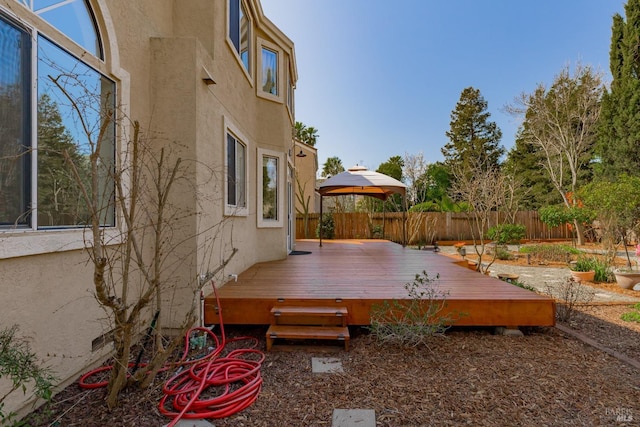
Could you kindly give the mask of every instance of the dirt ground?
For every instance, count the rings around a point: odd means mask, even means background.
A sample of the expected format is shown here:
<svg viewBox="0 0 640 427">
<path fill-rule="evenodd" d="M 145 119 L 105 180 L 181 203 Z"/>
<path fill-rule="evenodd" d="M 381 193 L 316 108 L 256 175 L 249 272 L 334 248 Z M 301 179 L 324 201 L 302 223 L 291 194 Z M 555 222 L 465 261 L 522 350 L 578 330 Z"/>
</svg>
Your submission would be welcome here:
<svg viewBox="0 0 640 427">
<path fill-rule="evenodd" d="M 258 399 L 249 408 L 229 417 L 210 421 L 217 426 L 330 426 L 334 408 L 375 410 L 377 426 L 452 426 L 465 425 L 498 426 L 511 425 L 534 426 L 589 426 L 640 425 L 640 323 L 622 321 L 621 314 L 635 310 L 629 305 L 610 304 L 578 307 L 570 323 L 561 325 L 598 343 L 600 350 L 557 328 L 523 328 L 524 337 L 495 335 L 491 329 L 450 329 L 444 337 L 433 337 L 428 347 L 405 348 L 379 345 L 365 328 L 357 328 L 352 331 L 351 347 L 348 352 L 335 345 L 300 346 L 268 352 L 261 368 L 263 383 Z M 162 426 L 171 421 L 159 413 L 158 404 L 162 395 L 162 384 L 159 380 L 152 388 L 145 390 L 127 390 L 122 396 L 121 405 L 111 412 L 104 405 L 104 389 L 84 390 L 73 384 L 58 394 L 48 408 L 43 408 L 30 416 L 29 426 Z M 341 360 L 344 373 L 312 374 L 311 357 L 331 357 Z M 247 335 L 257 337 L 263 350 L 265 328 L 261 327 L 227 328 L 228 336 Z M 624 292 L 614 284 L 609 288 L 615 292 Z"/>
</svg>

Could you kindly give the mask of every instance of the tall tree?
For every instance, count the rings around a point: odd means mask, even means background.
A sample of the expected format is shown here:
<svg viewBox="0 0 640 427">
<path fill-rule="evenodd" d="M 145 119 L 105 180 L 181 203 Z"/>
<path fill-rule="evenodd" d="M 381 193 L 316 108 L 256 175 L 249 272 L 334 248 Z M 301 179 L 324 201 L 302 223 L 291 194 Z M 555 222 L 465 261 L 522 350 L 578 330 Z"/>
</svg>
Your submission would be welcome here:
<svg viewBox="0 0 640 427">
<path fill-rule="evenodd" d="M 618 14 L 614 15 L 613 20 L 610 53 L 610 68 L 613 79 L 610 86 L 610 90 L 605 90 L 602 99 L 602 111 L 598 131 L 598 141 L 596 147 L 596 151 L 600 161 L 597 167 L 597 174 L 601 177 L 610 180 L 621 174 L 637 175 L 640 170 L 640 103 L 638 97 L 640 93 L 640 63 L 638 50 L 640 41 L 640 0 L 629 0 L 625 6 L 626 23 L 623 17 Z"/>
<path fill-rule="evenodd" d="M 88 154 L 82 154 L 80 148 L 74 141 L 73 137 L 63 123 L 58 106 L 48 95 L 44 94 L 39 98 L 38 107 L 38 209 L 39 220 L 44 224 L 52 226 L 63 224 L 68 224 L 70 220 L 76 223 L 86 223 L 89 214 L 85 202 L 82 198 L 79 185 L 69 169 L 65 156 L 69 157 L 76 167 L 85 184 L 88 182 L 89 168 Z"/>
<path fill-rule="evenodd" d="M 478 89 L 467 87 L 462 92 L 456 107 L 451 114 L 450 130 L 445 133 L 450 141 L 440 150 L 445 158 L 445 164 L 451 168 L 459 171 L 473 168 L 472 164 L 481 166 L 483 170 L 492 170 L 498 167 L 500 158 L 504 153 L 504 148 L 499 144 L 503 134 L 495 122 L 489 121 L 490 114 L 487 110 L 488 105 Z"/>
<path fill-rule="evenodd" d="M 393 178 L 399 181 L 403 181 L 403 175 L 404 161 L 401 156 L 392 156 L 387 161 L 380 164 L 376 172 L 384 174 Z M 394 194 L 384 202 L 384 206 L 380 203 L 375 203 L 376 209 L 377 211 L 381 206 L 386 211 L 399 211 L 403 208 L 402 203 L 402 197 L 398 194 Z"/>
<path fill-rule="evenodd" d="M 336 156 L 332 157 L 328 157 L 323 166 L 322 172 L 322 176 L 328 178 L 335 175 L 345 171 L 345 169 L 340 158 Z"/>
<path fill-rule="evenodd" d="M 555 189 L 548 176 L 541 170 L 540 165 L 543 160 L 543 155 L 539 147 L 535 145 L 529 144 L 521 137 L 521 132 L 519 132 L 514 145 L 509 151 L 506 159 L 502 166 L 506 173 L 522 184 L 516 190 L 515 196 L 521 200 L 520 208 L 524 210 L 537 210 L 542 207 L 562 203 L 562 199 Z"/>
<path fill-rule="evenodd" d="M 577 65 L 573 76 L 568 65 L 556 76 L 552 86 L 547 88 L 541 83 L 532 94 L 522 94 L 516 101 L 516 105 L 509 106 L 508 111 L 525 116 L 521 136 L 524 142 L 535 147 L 541 154 L 541 165 L 567 208 L 575 208 L 579 202 L 575 196 L 578 188 L 589 179 L 593 147 L 596 137 L 596 128 L 600 112 L 600 100 L 603 88 L 600 75 L 588 67 Z M 584 227 L 577 219 L 574 223 L 580 245 L 583 241 Z"/>
</svg>

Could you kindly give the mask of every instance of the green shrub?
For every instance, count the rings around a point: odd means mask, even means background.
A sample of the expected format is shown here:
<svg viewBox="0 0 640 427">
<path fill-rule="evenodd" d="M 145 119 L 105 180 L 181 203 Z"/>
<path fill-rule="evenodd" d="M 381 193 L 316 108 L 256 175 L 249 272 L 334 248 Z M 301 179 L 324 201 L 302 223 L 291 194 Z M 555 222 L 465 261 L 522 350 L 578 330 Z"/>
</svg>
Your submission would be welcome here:
<svg viewBox="0 0 640 427">
<path fill-rule="evenodd" d="M 0 330 L 0 379 L 6 379 L 9 387 L 9 392 L 0 396 L 0 425 L 20 425 L 19 421 L 13 421 L 15 413 L 4 414 L 3 409 L 4 405 L 3 401 L 11 392 L 19 390 L 26 394 L 29 386 L 33 389 L 34 395 L 49 402 L 52 396 L 54 383 L 56 379 L 51 370 L 40 365 L 36 355 L 30 348 L 28 341 L 16 335 L 19 326 L 14 326 Z"/>
<path fill-rule="evenodd" d="M 516 224 L 501 224 L 490 228 L 487 232 L 487 237 L 499 244 L 519 244 L 521 239 L 525 238 L 526 228 L 524 225 Z"/>
<path fill-rule="evenodd" d="M 615 277 L 609 266 L 605 260 L 598 258 L 596 258 L 593 266 L 595 271 L 594 282 L 600 282 L 611 283 L 615 282 Z"/>
<path fill-rule="evenodd" d="M 514 259 L 514 256 L 508 250 L 503 247 L 497 247 L 496 250 L 496 258 L 500 260 L 510 260 Z"/>
<path fill-rule="evenodd" d="M 380 225 L 375 225 L 371 228 L 372 238 L 376 239 L 380 239 L 384 237 L 383 232 L 383 227 Z"/>
<path fill-rule="evenodd" d="M 624 321 L 631 322 L 635 322 L 640 323 L 640 303 L 636 303 L 632 308 L 631 312 L 626 312 L 621 315 L 621 319 Z"/>
<path fill-rule="evenodd" d="M 597 259 L 592 257 L 588 257 L 580 256 L 569 268 L 574 271 L 581 272 L 595 271 L 595 267 L 597 263 Z"/>
<path fill-rule="evenodd" d="M 320 222 L 316 228 L 316 237 L 320 237 L 320 228 L 322 225 L 322 237 L 328 239 L 333 239 L 335 234 L 335 224 L 333 216 L 330 214 L 323 214 L 322 218 Z"/>
<path fill-rule="evenodd" d="M 535 244 L 533 245 L 525 245 L 520 248 L 520 253 L 529 254 L 535 261 L 541 261 L 566 262 L 568 257 L 572 255 L 578 255 L 582 253 L 581 251 L 568 245 L 542 244 Z"/>
<path fill-rule="evenodd" d="M 529 285 L 524 284 L 524 283 L 517 280 L 513 280 L 513 281 L 507 283 L 510 283 L 523 289 L 525 289 L 533 292 L 537 292 L 537 290 L 536 288 Z"/>
<path fill-rule="evenodd" d="M 455 321 L 449 314 L 444 315 L 442 311 L 446 305 L 446 298 L 449 292 L 444 292 L 439 289 L 437 281 L 440 275 L 430 278 L 425 270 L 421 275 L 417 273 L 413 282 L 404 285 L 409 299 L 397 300 L 385 300 L 380 304 L 372 305 L 369 330 L 377 341 L 382 344 L 396 344 L 404 346 L 411 346 L 428 345 L 428 339 L 434 336 L 443 335 L 446 331 Z"/>
</svg>

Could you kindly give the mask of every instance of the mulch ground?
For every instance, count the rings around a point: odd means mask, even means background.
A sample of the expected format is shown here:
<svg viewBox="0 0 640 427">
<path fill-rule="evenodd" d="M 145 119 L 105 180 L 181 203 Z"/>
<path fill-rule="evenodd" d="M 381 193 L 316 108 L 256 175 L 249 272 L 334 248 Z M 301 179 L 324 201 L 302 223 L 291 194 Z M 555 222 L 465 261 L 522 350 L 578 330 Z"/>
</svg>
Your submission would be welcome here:
<svg viewBox="0 0 640 427">
<path fill-rule="evenodd" d="M 380 346 L 365 328 L 353 329 L 350 349 L 347 353 L 338 346 L 300 346 L 267 352 L 261 371 L 263 386 L 257 401 L 247 409 L 224 419 L 209 420 L 217 426 L 331 426 L 333 409 L 375 409 L 377 426 L 456 426 L 460 425 L 501 426 L 589 426 L 640 425 L 640 369 L 620 360 L 625 358 L 640 363 L 640 323 L 623 321 L 619 316 L 635 309 L 629 305 L 594 305 L 577 307 L 569 323 L 562 325 L 593 340 L 608 351 L 602 351 L 556 328 L 525 328 L 523 337 L 494 335 L 491 329 L 451 329 L 442 337 L 433 337 L 427 347 Z M 163 426 L 171 420 L 158 413 L 157 405 L 162 396 L 162 383 L 159 381 L 147 390 L 128 389 L 122 394 L 120 406 L 110 412 L 104 405 L 104 389 L 84 390 L 73 384 L 59 393 L 47 408 L 42 408 L 29 417 L 29 426 Z M 343 364 L 344 373 L 318 374 L 311 371 L 311 358 L 328 356 L 339 359 Z M 248 335 L 257 337 L 263 350 L 265 327 L 227 327 L 228 336 Z M 612 284 L 611 291 L 623 291 Z M 637 291 L 627 291 L 638 297 Z"/>
</svg>

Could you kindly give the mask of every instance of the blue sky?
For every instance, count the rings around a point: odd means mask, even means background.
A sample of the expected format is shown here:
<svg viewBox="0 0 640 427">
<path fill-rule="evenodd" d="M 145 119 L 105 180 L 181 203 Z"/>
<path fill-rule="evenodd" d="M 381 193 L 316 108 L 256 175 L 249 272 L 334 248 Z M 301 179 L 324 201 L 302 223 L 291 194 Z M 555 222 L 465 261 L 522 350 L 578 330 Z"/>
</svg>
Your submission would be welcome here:
<svg viewBox="0 0 640 427">
<path fill-rule="evenodd" d="M 296 91 L 296 120 L 318 129 L 318 147 L 320 169 L 328 157 L 338 156 L 346 168 L 358 164 L 374 169 L 393 156 L 422 153 L 427 163 L 443 160 L 440 148 L 449 141 L 444 133 L 450 128 L 450 116 L 464 88 L 471 86 L 479 90 L 488 103 L 488 111 L 503 133 L 502 144 L 508 149 L 513 146 L 518 120 L 502 111 L 521 93 L 531 93 L 539 82 L 549 85 L 563 68 L 580 62 L 603 72 L 605 81 L 609 81 L 609 48 L 613 15 L 618 12 L 624 17 L 624 0 L 269 0 L 261 0 L 264 14 L 295 43 L 299 79 Z"/>
</svg>

